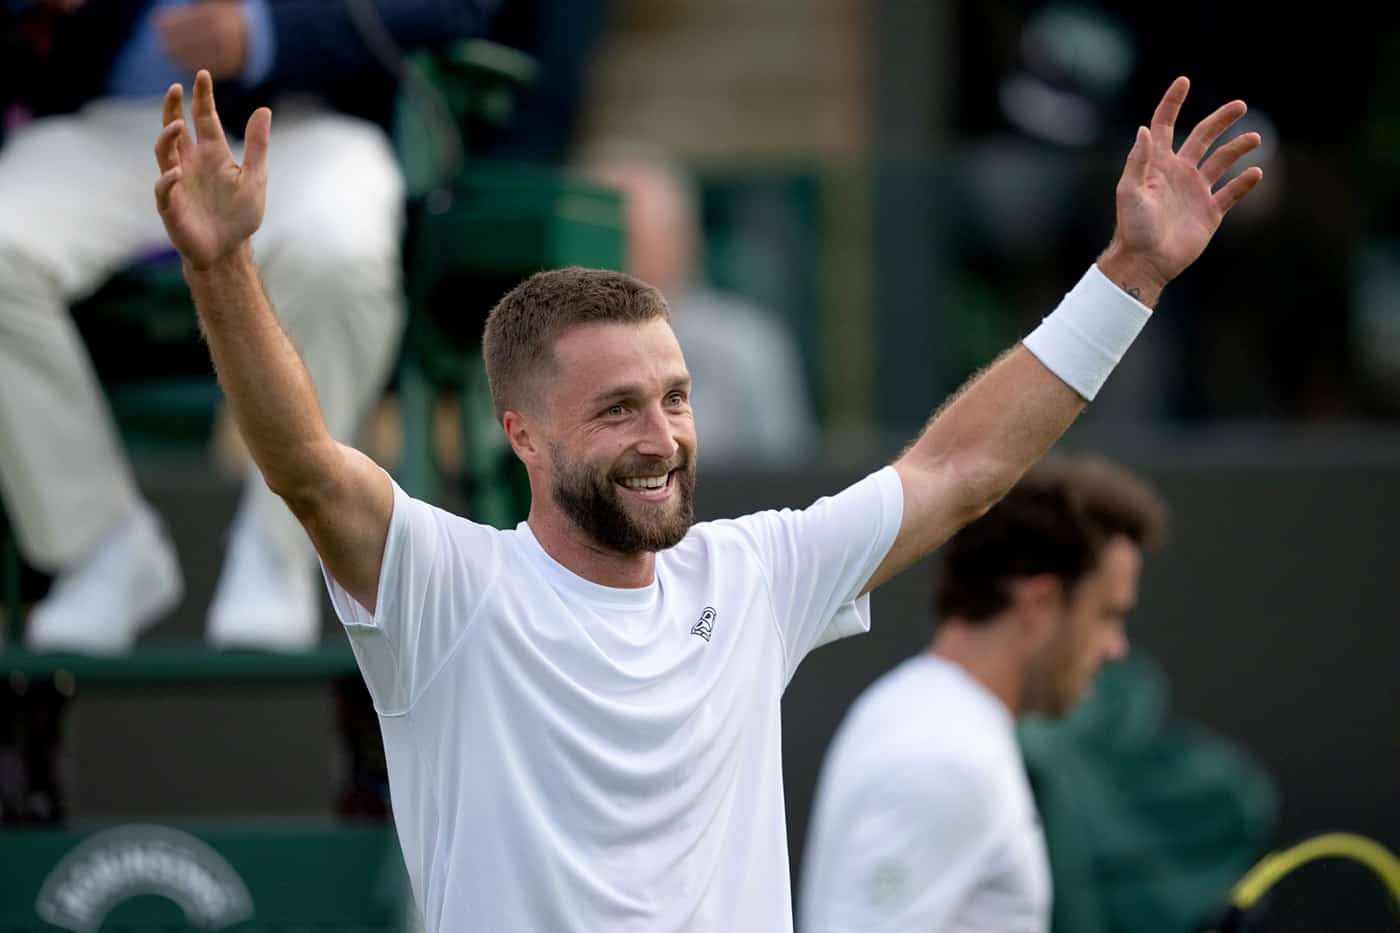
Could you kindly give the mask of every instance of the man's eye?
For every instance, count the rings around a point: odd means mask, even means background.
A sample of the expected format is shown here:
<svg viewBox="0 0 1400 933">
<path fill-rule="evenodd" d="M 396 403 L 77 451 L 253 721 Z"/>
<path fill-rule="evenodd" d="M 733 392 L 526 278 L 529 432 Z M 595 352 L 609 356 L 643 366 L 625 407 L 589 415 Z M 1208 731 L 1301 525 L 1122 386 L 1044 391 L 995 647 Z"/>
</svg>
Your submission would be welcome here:
<svg viewBox="0 0 1400 933">
<path fill-rule="evenodd" d="M 607 409 L 606 414 L 611 417 L 620 417 L 625 411 L 624 407 L 620 404 L 616 404 L 611 406 Z"/>
</svg>

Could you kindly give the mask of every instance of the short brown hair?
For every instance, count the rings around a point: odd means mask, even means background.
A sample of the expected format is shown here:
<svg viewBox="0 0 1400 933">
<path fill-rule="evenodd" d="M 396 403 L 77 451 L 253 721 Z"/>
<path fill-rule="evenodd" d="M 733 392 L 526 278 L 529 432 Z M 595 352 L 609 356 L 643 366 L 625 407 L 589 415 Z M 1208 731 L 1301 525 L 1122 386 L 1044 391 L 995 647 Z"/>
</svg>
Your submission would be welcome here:
<svg viewBox="0 0 1400 933">
<path fill-rule="evenodd" d="M 1046 573 L 1057 576 L 1067 594 L 1094 569 L 1108 540 L 1121 534 L 1144 549 L 1157 546 L 1165 535 L 1166 507 L 1149 485 L 1124 468 L 1098 458 L 1048 460 L 1028 473 L 1003 499 L 979 519 L 962 529 L 944 545 L 937 601 L 938 615 L 977 623 L 998 615 L 1011 604 L 1011 585 L 1016 579 Z"/>
<path fill-rule="evenodd" d="M 486 321 L 482 350 L 496 417 L 500 419 L 508 408 L 519 408 L 530 390 L 530 381 L 541 364 L 548 361 L 555 339 L 571 326 L 594 322 L 639 324 L 658 319 L 670 321 L 670 311 L 658 289 L 622 272 L 606 270 L 569 267 L 534 274 L 511 290 L 493 307 Z"/>
</svg>

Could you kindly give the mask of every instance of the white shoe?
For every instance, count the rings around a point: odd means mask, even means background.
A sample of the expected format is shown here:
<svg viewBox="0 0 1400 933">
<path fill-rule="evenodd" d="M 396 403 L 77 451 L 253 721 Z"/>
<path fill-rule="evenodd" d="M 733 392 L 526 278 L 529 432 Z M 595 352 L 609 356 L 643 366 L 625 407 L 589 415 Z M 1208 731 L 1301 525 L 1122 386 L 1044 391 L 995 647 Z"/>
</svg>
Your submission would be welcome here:
<svg viewBox="0 0 1400 933">
<path fill-rule="evenodd" d="M 71 651 L 89 654 L 114 655 L 128 652 L 139 634 L 176 606 L 183 594 L 183 583 L 175 551 L 152 507 L 142 502 L 132 514 L 105 536 L 79 564 L 58 575 L 48 595 L 32 608 L 25 631 L 26 644 L 33 651 Z"/>
<path fill-rule="evenodd" d="M 318 644 L 321 628 L 321 608 L 319 582 L 315 566 L 285 559 L 255 522 L 240 515 L 234 526 L 224 566 L 208 615 L 207 634 L 210 642 L 221 647 L 253 648 L 287 652 L 305 651 Z"/>
</svg>

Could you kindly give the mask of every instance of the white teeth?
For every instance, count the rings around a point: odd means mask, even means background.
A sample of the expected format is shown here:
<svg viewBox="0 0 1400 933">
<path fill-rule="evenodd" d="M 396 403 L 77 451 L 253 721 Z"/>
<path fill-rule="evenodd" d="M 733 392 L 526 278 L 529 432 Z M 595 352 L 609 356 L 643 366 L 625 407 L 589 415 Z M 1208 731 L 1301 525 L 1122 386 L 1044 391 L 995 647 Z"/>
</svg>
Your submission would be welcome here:
<svg viewBox="0 0 1400 933">
<path fill-rule="evenodd" d="M 655 477 L 648 477 L 626 478 L 621 481 L 623 485 L 629 488 L 640 489 L 658 489 L 664 487 L 667 479 L 667 475 L 662 475 Z"/>
</svg>

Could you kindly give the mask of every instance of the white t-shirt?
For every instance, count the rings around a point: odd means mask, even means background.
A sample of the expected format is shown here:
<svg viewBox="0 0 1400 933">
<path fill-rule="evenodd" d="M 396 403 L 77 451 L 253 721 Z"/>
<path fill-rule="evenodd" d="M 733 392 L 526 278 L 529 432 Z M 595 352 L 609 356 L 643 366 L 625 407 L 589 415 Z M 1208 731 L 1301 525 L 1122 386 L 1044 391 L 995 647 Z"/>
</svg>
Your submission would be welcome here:
<svg viewBox="0 0 1400 933">
<path fill-rule="evenodd" d="M 903 511 L 902 485 L 893 468 L 886 468 L 805 510 L 772 512 L 694 526 L 679 545 L 657 555 L 655 582 L 643 589 L 615 589 L 582 580 L 549 557 L 524 523 L 507 532 L 476 524 L 408 497 L 397 485 L 374 617 L 330 579 L 331 594 L 381 718 L 397 829 L 415 894 L 428 931 L 785 931 L 793 927 L 780 762 L 780 695 L 803 656 L 819 643 L 868 629 L 868 598 L 856 598 L 896 538 Z"/>
<path fill-rule="evenodd" d="M 907 660 L 878 680 L 859 698 L 836 733 L 820 774 L 805 854 L 799 912 L 802 933 L 877 931 L 936 933 L 1043 933 L 1049 929 L 1051 898 L 1050 870 L 1040 823 L 1017 744 L 1013 716 L 997 698 L 956 664 L 926 653 Z"/>
</svg>

